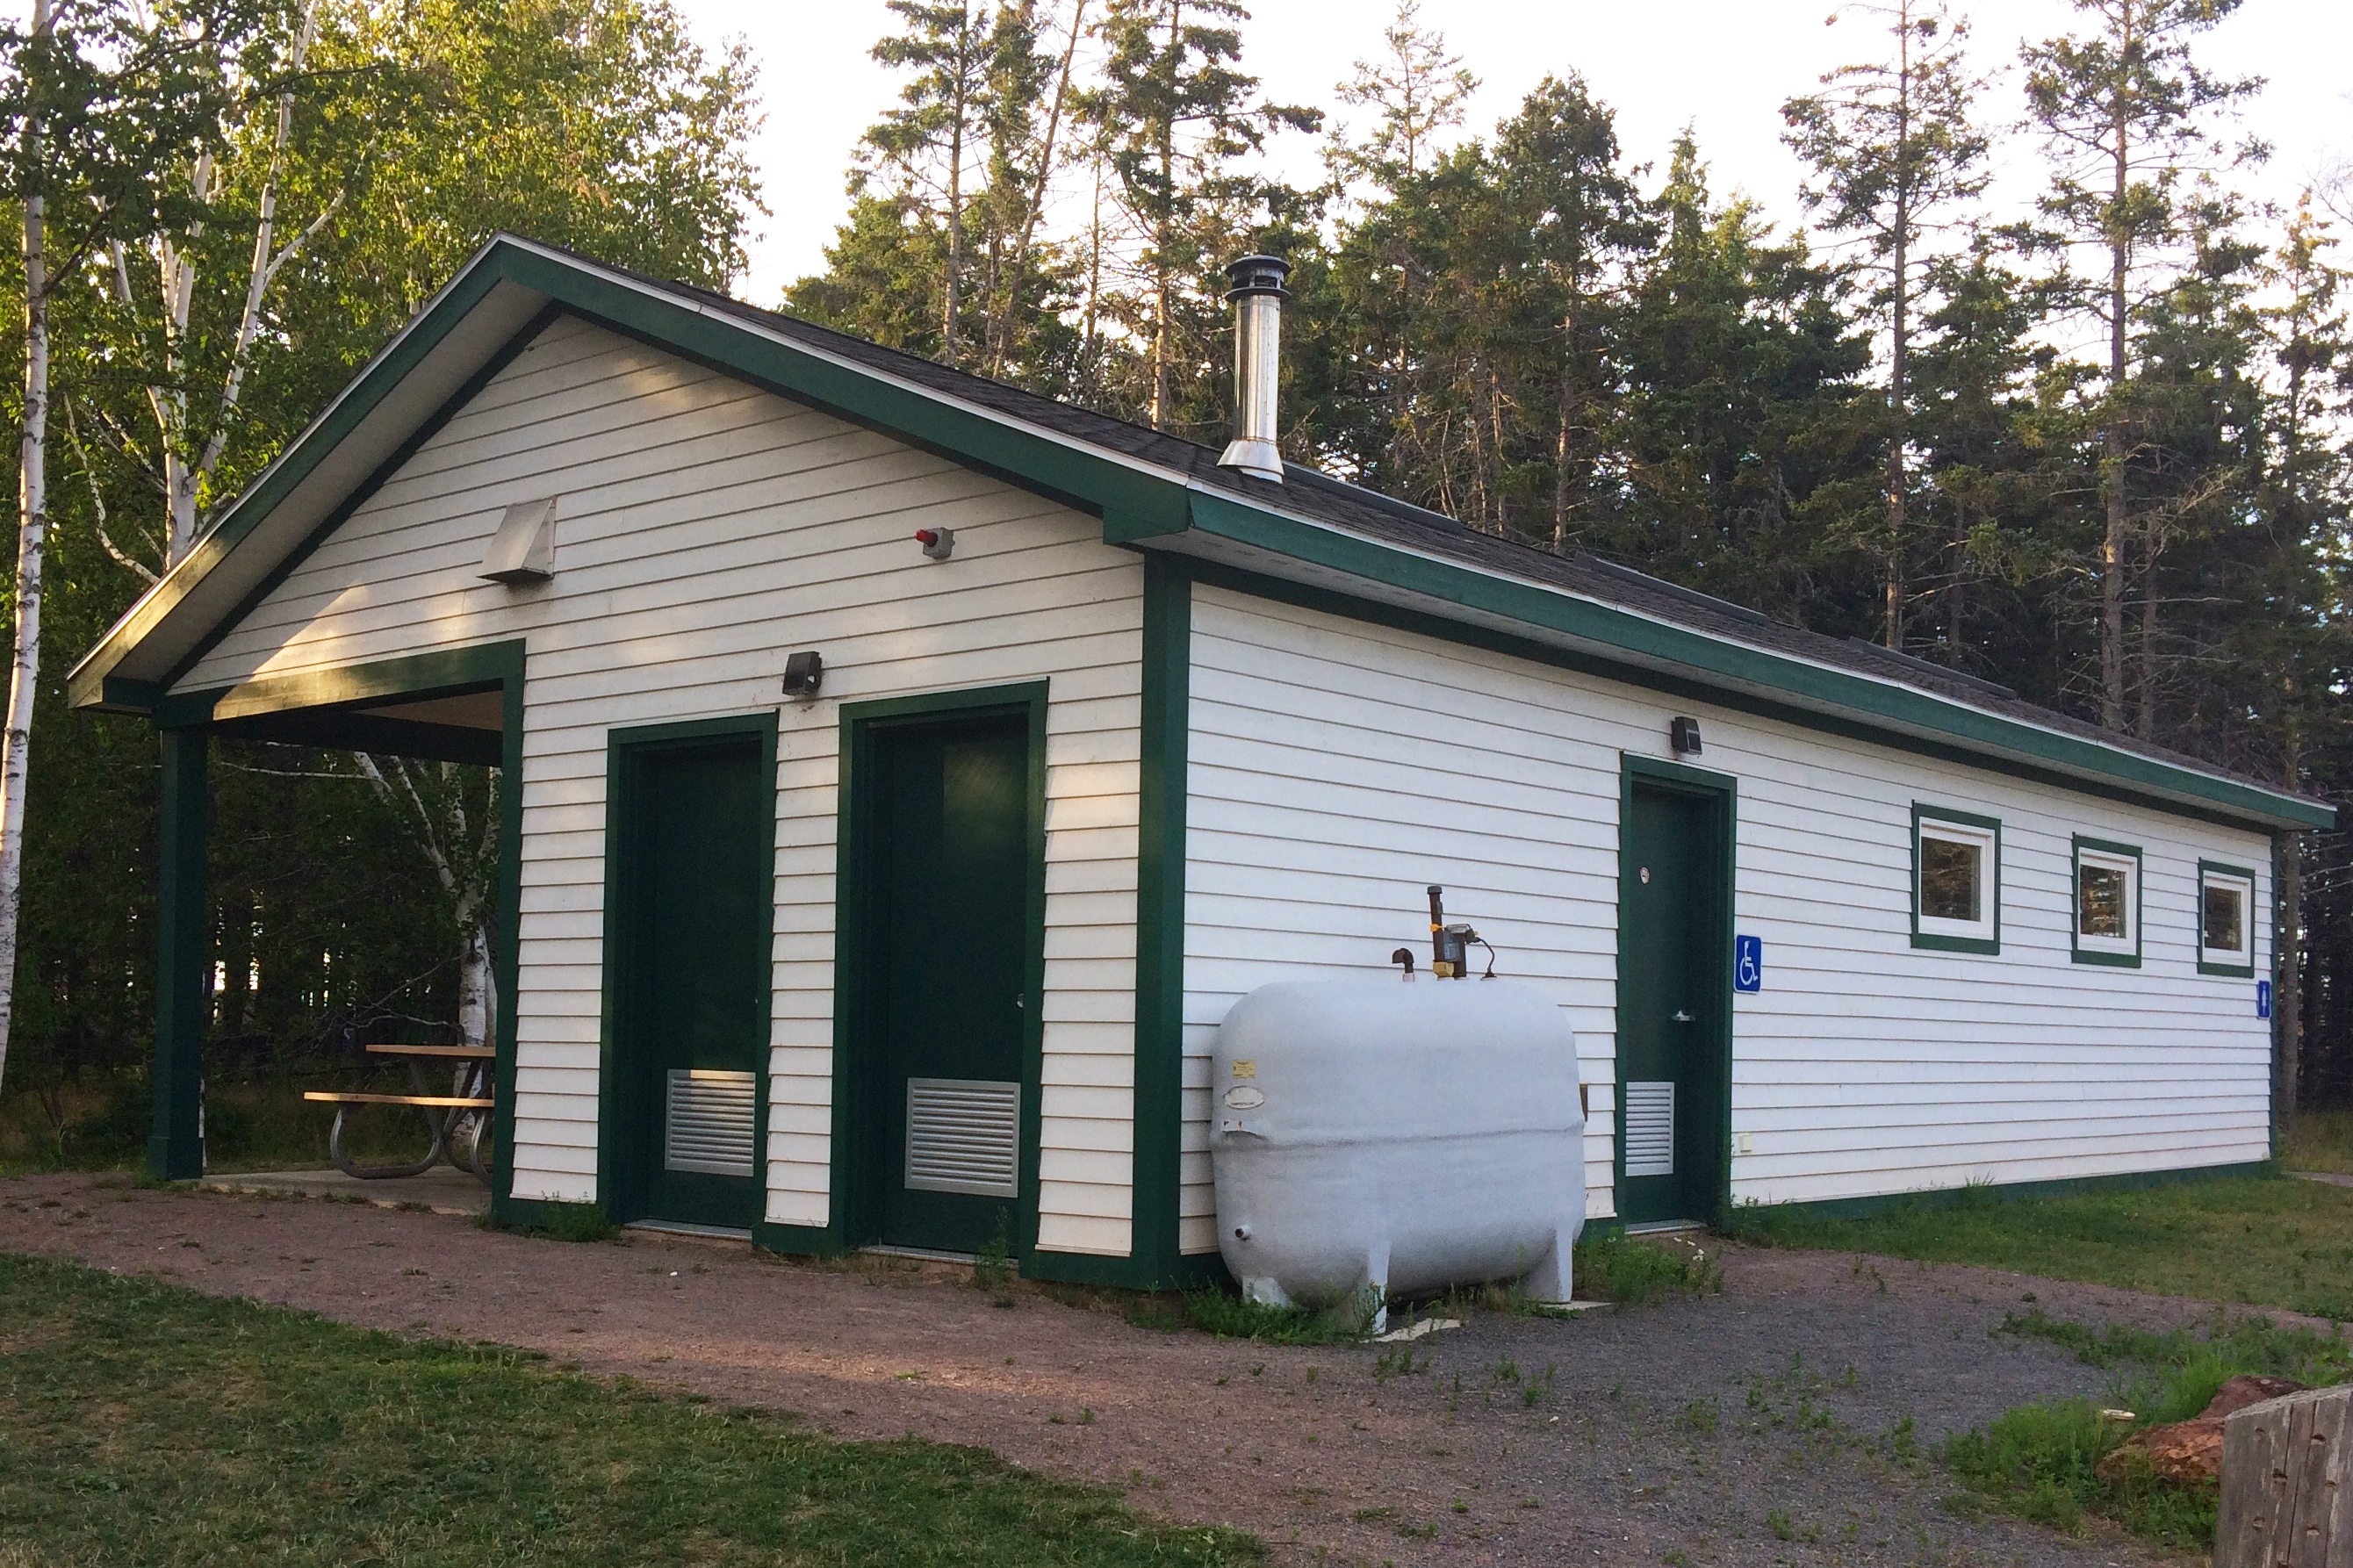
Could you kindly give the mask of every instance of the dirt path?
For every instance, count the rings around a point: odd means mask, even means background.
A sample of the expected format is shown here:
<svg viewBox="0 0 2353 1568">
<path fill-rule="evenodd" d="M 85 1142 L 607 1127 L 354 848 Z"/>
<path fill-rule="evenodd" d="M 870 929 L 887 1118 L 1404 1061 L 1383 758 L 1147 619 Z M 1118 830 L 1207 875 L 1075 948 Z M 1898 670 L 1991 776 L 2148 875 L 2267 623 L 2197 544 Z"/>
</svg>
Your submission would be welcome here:
<svg viewBox="0 0 2353 1568">
<path fill-rule="evenodd" d="M 1956 1517 L 1938 1503 L 1953 1489 L 1935 1465 L 1902 1455 L 2035 1396 L 2103 1392 L 2105 1377 L 2042 1342 L 1990 1333 L 2012 1310 L 2158 1324 L 2206 1315 L 2199 1304 L 1963 1268 L 1732 1248 L 1722 1296 L 1562 1322 L 1489 1315 L 1419 1342 L 1415 1372 L 1398 1373 L 1388 1347 L 1272 1348 L 1134 1327 L 1113 1313 L 1022 1290 L 1013 1309 L 994 1309 L 961 1270 L 871 1258 L 837 1266 L 784 1262 L 735 1247 L 634 1234 L 619 1245 L 568 1245 L 484 1232 L 451 1216 L 320 1201 L 141 1190 L 80 1175 L 0 1181 L 0 1246 L 315 1310 L 355 1324 L 535 1347 L 577 1366 L 798 1412 L 822 1429 L 849 1437 L 917 1436 L 987 1446 L 1027 1466 L 1119 1484 L 1145 1510 L 1258 1530 L 1290 1561 L 1381 1563 L 2085 1564 L 2158 1561 L 2119 1540 L 2073 1541 L 1999 1519 Z"/>
</svg>

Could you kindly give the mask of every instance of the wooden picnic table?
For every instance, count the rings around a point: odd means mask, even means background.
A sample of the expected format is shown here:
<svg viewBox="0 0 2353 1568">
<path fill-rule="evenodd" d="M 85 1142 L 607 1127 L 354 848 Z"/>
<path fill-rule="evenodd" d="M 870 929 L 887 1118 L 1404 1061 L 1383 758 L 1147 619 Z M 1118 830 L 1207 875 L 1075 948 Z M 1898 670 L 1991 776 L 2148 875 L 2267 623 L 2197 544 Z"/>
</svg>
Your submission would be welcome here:
<svg viewBox="0 0 2353 1568">
<path fill-rule="evenodd" d="M 337 1169 L 358 1179 L 385 1179 L 420 1174 L 443 1161 L 489 1182 L 488 1143 L 493 1103 L 489 1075 L 496 1052 L 490 1047 L 383 1043 L 365 1046 L 369 1054 L 401 1058 L 408 1068 L 417 1092 L 402 1094 L 370 1091 L 305 1091 L 304 1100 L 338 1107 L 330 1134 L 330 1157 Z M 364 1104 L 417 1108 L 427 1124 L 431 1139 L 423 1159 L 405 1163 L 369 1165 L 353 1161 L 342 1146 L 346 1121 L 352 1108 Z M 427 1061 L 453 1063 L 450 1093 L 431 1093 L 425 1073 Z"/>
</svg>

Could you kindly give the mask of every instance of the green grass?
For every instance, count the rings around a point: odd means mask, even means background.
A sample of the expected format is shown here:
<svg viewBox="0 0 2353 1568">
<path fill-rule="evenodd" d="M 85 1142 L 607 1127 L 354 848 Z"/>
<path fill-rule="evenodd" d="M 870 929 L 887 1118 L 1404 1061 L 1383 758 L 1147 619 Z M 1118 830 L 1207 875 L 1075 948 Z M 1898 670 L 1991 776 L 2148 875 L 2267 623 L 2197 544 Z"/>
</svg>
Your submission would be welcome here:
<svg viewBox="0 0 2353 1568">
<path fill-rule="evenodd" d="M 2276 1307 L 2336 1320 L 2353 1319 L 2353 1190 L 2280 1177 L 2248 1176 L 2177 1182 L 2145 1189 L 2006 1202 L 1982 1187 L 1959 1195 L 1957 1201 L 1909 1203 L 1864 1219 L 1827 1218 L 1799 1208 L 1746 1208 L 1734 1216 L 1733 1235 L 1763 1245 L 1873 1253 L 1925 1261 L 1961 1263 L 2237 1304 Z"/>
<path fill-rule="evenodd" d="M 2294 1131 L 2283 1141 L 2279 1162 L 2285 1170 L 2353 1174 L 2353 1108 L 2321 1110 L 2306 1110 L 2298 1115 Z"/>
<path fill-rule="evenodd" d="M 2216 1489 L 2171 1484 L 2134 1465 L 2099 1474 L 2098 1464 L 2138 1428 L 2187 1419 L 2201 1412 L 2225 1380 L 2241 1373 L 2267 1373 L 2321 1386 L 2353 1379 L 2353 1348 L 2343 1338 L 2250 1318 L 2217 1322 L 2208 1332 L 2155 1331 L 2053 1320 L 2039 1312 L 2010 1317 L 2003 1331 L 2057 1342 L 2088 1363 L 2116 1372 L 2106 1407 L 2133 1412 L 2129 1425 L 2103 1419 L 2099 1402 L 2069 1400 L 2031 1405 L 2006 1413 L 1977 1432 L 1957 1435 L 1945 1445 L 1943 1458 L 1964 1486 L 2004 1510 L 2042 1524 L 2073 1532 L 2094 1515 L 2161 1544 L 2193 1550 L 2210 1546 L 2215 1531 Z"/>
<path fill-rule="evenodd" d="M 249 1301 L 212 1299 L 164 1284 L 0 1253 L 0 1563 L 286 1565 L 364 1563 L 392 1568 L 468 1563 L 594 1568 L 655 1563 L 800 1564 L 1215 1565 L 1261 1560 L 1259 1543 L 1233 1531 L 1167 1526 L 1132 1513 L 1111 1490 L 1039 1478 L 976 1449 L 918 1442 L 847 1443 L 808 1433 L 788 1416 L 727 1407 L 576 1375 L 511 1349 L 402 1340 Z"/>
<path fill-rule="evenodd" d="M 378 1061 L 324 1066 L 301 1075 L 207 1085 L 206 1106 L 206 1167 L 216 1173 L 270 1169 L 322 1169 L 329 1165 L 328 1137 L 335 1109 L 301 1099 L 305 1089 L 413 1092 L 414 1085 L 403 1069 Z M 143 1160 L 153 1111 L 144 1075 L 124 1074 L 66 1087 L 51 1097 L 14 1087 L 0 1103 L 0 1176 L 64 1170 L 133 1169 Z M 356 1111 L 345 1143 L 355 1158 L 384 1163 L 415 1158 L 426 1145 L 426 1135 L 415 1110 L 374 1107 Z"/>
<path fill-rule="evenodd" d="M 1610 1232 L 1581 1239 L 1575 1249 L 1574 1274 L 1577 1291 L 1622 1304 L 1649 1305 L 1674 1297 L 1720 1292 L 1723 1287 L 1721 1264 L 1706 1253 L 1704 1245 L 1694 1246 L 1674 1238 L 1653 1242 Z"/>
</svg>

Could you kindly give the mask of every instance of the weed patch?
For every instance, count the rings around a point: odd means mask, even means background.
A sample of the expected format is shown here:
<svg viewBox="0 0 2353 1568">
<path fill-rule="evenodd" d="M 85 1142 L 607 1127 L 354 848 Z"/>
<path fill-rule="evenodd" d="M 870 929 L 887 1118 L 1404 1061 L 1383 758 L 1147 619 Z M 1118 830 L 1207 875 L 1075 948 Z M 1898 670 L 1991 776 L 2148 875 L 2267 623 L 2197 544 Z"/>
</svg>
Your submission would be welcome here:
<svg viewBox="0 0 2353 1568">
<path fill-rule="evenodd" d="M 1578 1288 L 1617 1303 L 1648 1306 L 1675 1297 L 1720 1292 L 1723 1287 L 1722 1265 L 1702 1247 L 1679 1241 L 1650 1242 L 1613 1233 L 1580 1241 L 1576 1247 L 1574 1268 Z"/>
<path fill-rule="evenodd" d="M 1276 1307 L 1214 1289 L 1189 1292 L 1184 1298 L 1186 1317 L 1194 1327 L 1218 1337 L 1282 1344 L 1310 1345 L 1343 1342 L 1363 1339 L 1373 1315 L 1369 1309 L 1356 1311 L 1324 1311 L 1299 1306 Z"/>
<path fill-rule="evenodd" d="M 479 1228 L 569 1243 L 590 1243 L 608 1241 L 617 1236 L 620 1228 L 600 1205 L 550 1202 L 542 1205 L 544 1219 L 523 1223 L 507 1223 L 497 1220 L 486 1210 L 477 1213 L 471 1220 Z"/>
<path fill-rule="evenodd" d="M 2318 1385 L 2353 1380 L 2353 1350 L 2340 1338 L 2256 1319 L 2218 1320 L 2207 1332 L 2153 1331 L 2054 1320 L 2038 1310 L 2010 1316 L 1998 1331 L 2035 1338 L 2069 1349 L 2084 1363 L 2116 1373 L 2108 1408 L 2132 1411 L 2130 1421 L 2112 1419 L 2088 1399 L 2041 1403 L 2009 1411 L 1980 1430 L 1948 1438 L 1941 1455 L 1958 1480 L 1992 1503 L 2032 1521 L 2072 1533 L 2094 1515 L 2161 1544 L 2186 1549 L 2204 1548 L 2213 1538 L 2217 1500 L 2215 1488 L 2179 1486 L 2130 1461 L 2101 1466 L 2137 1429 L 2187 1419 L 2200 1412 L 2226 1379 L 2247 1373 L 2283 1376 Z"/>
</svg>

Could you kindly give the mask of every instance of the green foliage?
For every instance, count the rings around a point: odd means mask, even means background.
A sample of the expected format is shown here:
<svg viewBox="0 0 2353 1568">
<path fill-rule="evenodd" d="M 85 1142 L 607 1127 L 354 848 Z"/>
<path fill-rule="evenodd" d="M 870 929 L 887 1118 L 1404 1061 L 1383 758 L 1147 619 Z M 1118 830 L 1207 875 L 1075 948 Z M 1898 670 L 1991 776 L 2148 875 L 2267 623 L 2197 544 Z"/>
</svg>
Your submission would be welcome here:
<svg viewBox="0 0 2353 1568">
<path fill-rule="evenodd" d="M 540 1205 L 544 1217 L 535 1221 L 507 1225 L 493 1218 L 486 1208 L 476 1215 L 475 1222 L 480 1228 L 509 1231 L 513 1234 L 567 1243 L 595 1243 L 613 1240 L 620 1229 L 601 1205 L 549 1201 Z"/>
<path fill-rule="evenodd" d="M 231 1562 L 263 1565 L 562 1562 L 592 1568 L 680 1559 L 710 1564 L 1226 1564 L 1261 1560 L 1259 1543 L 1237 1531 L 1166 1524 L 1133 1514 L 1111 1490 L 1046 1479 L 974 1448 L 918 1442 L 841 1443 L 811 1433 L 790 1415 L 693 1402 L 546 1367 L 543 1357 L 495 1346 L 411 1342 L 248 1300 L 223 1300 L 62 1264 L 0 1257 L 0 1307 L 12 1327 L 0 1356 L 0 1504 L 7 1547 L 43 1562 Z"/>
<path fill-rule="evenodd" d="M 2299 1115 L 2292 1131 L 2283 1140 L 2280 1154 L 2281 1165 L 2287 1170 L 2353 1175 L 2353 1109 L 2328 1110 L 2307 1110 Z"/>
<path fill-rule="evenodd" d="M 1717 1293 L 1724 1288 L 1721 1261 L 1709 1256 L 1704 1247 L 1677 1240 L 1650 1241 L 1613 1232 L 1581 1238 L 1575 1248 L 1574 1273 L 1577 1290 L 1626 1305 L 1651 1305 L 1672 1298 Z"/>
<path fill-rule="evenodd" d="M 1943 1458 L 1965 1484 L 2021 1517 L 2072 1532 L 2093 1514 L 2168 1546 L 2202 1551 L 2213 1539 L 2217 1499 L 2213 1487 L 2189 1487 L 2165 1480 L 2131 1456 L 2101 1468 L 2136 1429 L 2189 1419 L 2201 1412 L 2230 1376 L 2258 1373 L 2321 1386 L 2353 1379 L 2353 1350 L 2342 1337 L 2249 1317 L 2218 1320 L 2204 1334 L 2054 1320 L 2039 1311 L 2009 1317 L 2002 1331 L 2061 1344 L 2090 1364 L 2118 1372 L 2106 1409 L 2131 1411 L 2131 1420 L 2109 1419 L 2095 1402 L 2071 1400 L 2028 1405 L 2004 1414 L 1979 1431 L 1957 1435 L 1946 1443 Z"/>
<path fill-rule="evenodd" d="M 1010 1213 L 1000 1212 L 997 1226 L 990 1241 L 976 1255 L 973 1265 L 973 1283 L 975 1288 L 987 1294 L 993 1306 L 1008 1309 L 1015 1304 L 1012 1286 L 1016 1272 L 1010 1248 Z"/>
<path fill-rule="evenodd" d="M 1274 1307 L 1213 1288 L 1187 1293 L 1184 1299 L 1187 1318 L 1195 1328 L 1219 1337 L 1282 1344 L 1309 1345 L 1342 1342 L 1362 1339 L 1371 1320 L 1371 1310 L 1363 1305 L 1334 1310 L 1320 1310 L 1300 1306 Z"/>
<path fill-rule="evenodd" d="M 2284 1178 L 2250 1176 L 2176 1181 L 2136 1190 L 2096 1191 L 2072 1196 L 2003 1200 L 1997 1190 L 1977 1189 L 1941 1199 L 1909 1200 L 1863 1218 L 1838 1218 L 1795 1207 L 1748 1206 L 1736 1211 L 1728 1228 L 1735 1238 L 1758 1245 L 1873 1253 L 1924 1261 L 1954 1262 L 2233 1303 L 2278 1307 L 2337 1320 L 2353 1319 L 2353 1191 Z"/>
</svg>

